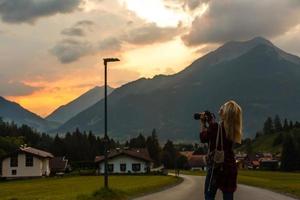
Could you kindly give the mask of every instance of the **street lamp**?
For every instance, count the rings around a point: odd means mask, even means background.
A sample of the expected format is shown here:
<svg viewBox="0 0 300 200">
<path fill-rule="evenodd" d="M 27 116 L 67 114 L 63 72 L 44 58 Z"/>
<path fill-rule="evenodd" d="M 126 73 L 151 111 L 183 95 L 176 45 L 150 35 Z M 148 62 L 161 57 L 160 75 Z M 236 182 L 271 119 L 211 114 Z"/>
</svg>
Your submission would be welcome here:
<svg viewBox="0 0 300 200">
<path fill-rule="evenodd" d="M 104 127 L 105 131 L 104 142 L 104 153 L 105 161 L 104 172 L 105 170 L 104 177 L 104 184 L 105 188 L 108 188 L 108 144 L 107 127 L 107 64 L 110 62 L 114 62 L 121 61 L 117 58 L 105 58 L 103 59 L 104 63 L 104 79 L 105 77 L 104 83 L 105 81 L 104 93 L 105 99 L 104 97 L 105 103 L 104 108 L 105 120 Z"/>
</svg>

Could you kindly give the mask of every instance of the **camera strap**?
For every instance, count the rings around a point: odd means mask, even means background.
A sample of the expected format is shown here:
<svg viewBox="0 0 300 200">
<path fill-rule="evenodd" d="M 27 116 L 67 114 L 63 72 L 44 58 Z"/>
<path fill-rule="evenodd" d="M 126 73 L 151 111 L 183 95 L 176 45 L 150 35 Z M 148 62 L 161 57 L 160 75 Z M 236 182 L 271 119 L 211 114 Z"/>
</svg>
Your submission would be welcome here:
<svg viewBox="0 0 300 200">
<path fill-rule="evenodd" d="M 216 145 L 215 149 L 217 152 L 218 148 L 219 142 L 219 137 L 221 137 L 221 151 L 223 151 L 223 131 L 222 122 L 221 122 L 219 123 L 218 124 L 218 129 L 216 141 Z"/>
</svg>

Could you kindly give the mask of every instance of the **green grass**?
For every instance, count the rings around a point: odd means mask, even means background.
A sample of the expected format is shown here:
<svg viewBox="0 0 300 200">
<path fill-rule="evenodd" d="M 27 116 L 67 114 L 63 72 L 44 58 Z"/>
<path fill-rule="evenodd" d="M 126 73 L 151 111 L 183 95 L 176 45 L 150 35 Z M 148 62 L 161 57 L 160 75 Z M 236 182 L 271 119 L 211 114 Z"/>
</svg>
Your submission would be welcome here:
<svg viewBox="0 0 300 200">
<path fill-rule="evenodd" d="M 52 178 L 48 178 L 25 180 L 19 180 L 4 182 L 0 182 L 0 198 L 4 200 L 56 200 L 97 199 L 101 200 L 106 198 L 105 195 L 123 197 L 120 199 L 126 199 L 133 196 L 137 196 L 146 193 L 158 190 L 164 187 L 180 182 L 182 180 L 175 177 L 169 176 L 111 176 L 109 179 L 110 188 L 112 189 L 112 193 L 102 194 L 105 196 L 101 196 L 101 188 L 103 188 L 103 176 L 75 176 L 74 177 Z M 112 197 L 107 199 L 113 199 Z"/>
<path fill-rule="evenodd" d="M 274 171 L 267 171 L 247 170 L 239 170 L 238 175 L 238 183 L 268 189 L 277 192 L 293 196 L 299 198 L 300 198 L 300 173 L 293 173 Z M 181 171 L 182 174 L 189 175 L 206 176 L 205 172 L 199 171 Z"/>
<path fill-rule="evenodd" d="M 188 175 L 201 176 L 205 176 L 206 174 L 206 172 L 204 171 L 197 170 L 193 171 L 189 170 L 180 170 L 180 174 Z M 175 175 L 175 171 L 173 170 L 169 170 L 170 173 L 174 173 Z"/>
<path fill-rule="evenodd" d="M 275 172 L 267 171 L 260 171 L 244 170 L 240 170 L 238 176 L 238 181 L 239 183 L 258 187 L 269 189 L 277 192 L 291 195 L 300 198 L 300 173 Z"/>
</svg>

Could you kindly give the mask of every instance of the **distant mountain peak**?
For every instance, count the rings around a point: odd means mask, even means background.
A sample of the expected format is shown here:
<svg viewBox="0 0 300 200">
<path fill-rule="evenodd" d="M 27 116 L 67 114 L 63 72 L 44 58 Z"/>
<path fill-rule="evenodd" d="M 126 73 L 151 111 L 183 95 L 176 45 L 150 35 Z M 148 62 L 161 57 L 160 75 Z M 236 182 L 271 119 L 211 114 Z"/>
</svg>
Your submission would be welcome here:
<svg viewBox="0 0 300 200">
<path fill-rule="evenodd" d="M 272 42 L 263 37 L 259 36 L 255 37 L 249 40 L 238 41 L 236 40 L 230 41 L 225 43 L 223 46 L 238 45 L 245 45 L 245 46 L 249 45 L 253 47 L 257 45 L 265 44 L 266 45 L 274 46 Z"/>
<path fill-rule="evenodd" d="M 64 123 L 82 111 L 86 109 L 102 99 L 104 95 L 104 86 L 96 86 L 81 95 L 77 98 L 66 104 L 61 106 L 54 111 L 48 116 L 46 118 L 47 120 L 62 123 Z M 108 86 L 107 88 L 108 90 L 108 94 L 109 94 L 113 91 L 112 87 Z"/>
<path fill-rule="evenodd" d="M 199 67 L 203 66 L 208 67 L 208 66 L 215 65 L 222 62 L 231 60 L 236 58 L 248 52 L 254 48 L 260 45 L 264 45 L 268 47 L 276 49 L 279 52 L 283 52 L 268 40 L 262 37 L 258 36 L 246 41 L 232 41 L 226 42 L 226 43 L 215 50 L 198 59 L 189 67 L 185 69 L 186 73 L 194 73 Z"/>
</svg>

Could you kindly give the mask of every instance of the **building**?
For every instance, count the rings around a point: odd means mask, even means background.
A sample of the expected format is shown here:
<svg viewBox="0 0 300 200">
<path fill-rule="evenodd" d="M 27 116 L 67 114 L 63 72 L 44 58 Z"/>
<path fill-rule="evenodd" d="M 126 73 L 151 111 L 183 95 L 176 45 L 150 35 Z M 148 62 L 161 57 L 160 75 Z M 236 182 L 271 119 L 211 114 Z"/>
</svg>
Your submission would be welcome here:
<svg viewBox="0 0 300 200">
<path fill-rule="evenodd" d="M 153 166 L 153 162 L 149 155 L 148 150 L 146 149 L 117 149 L 108 153 L 108 172 L 111 174 L 119 174 L 140 173 L 145 173 L 150 172 L 150 171 Z M 96 156 L 95 161 L 95 162 L 97 166 L 97 172 L 101 174 L 104 174 L 104 156 Z"/>
<path fill-rule="evenodd" d="M 192 155 L 188 160 L 189 168 L 190 166 L 191 170 L 203 170 L 203 171 L 207 169 L 206 159 L 205 161 L 205 159 L 206 155 Z"/>
<path fill-rule="evenodd" d="M 8 155 L 2 158 L 2 177 L 5 178 L 17 178 L 36 177 L 49 176 L 50 173 L 49 160 L 54 157 L 51 153 L 30 147 L 20 147 L 20 148 Z"/>
<path fill-rule="evenodd" d="M 53 175 L 62 175 L 67 172 L 70 171 L 70 165 L 68 163 L 68 159 L 67 159 L 64 157 L 56 157 L 52 158 L 49 162 L 49 164 L 52 176 Z"/>
<path fill-rule="evenodd" d="M 180 152 L 180 154 L 187 157 L 189 167 L 188 165 L 188 167 L 192 170 L 206 170 L 207 166 L 205 157 L 207 156 L 205 155 L 201 155 L 193 154 L 196 152 L 190 151 L 182 151 L 184 152 Z"/>
</svg>

